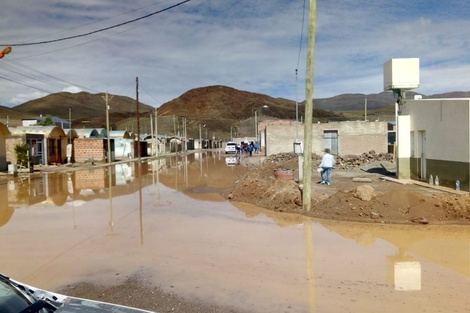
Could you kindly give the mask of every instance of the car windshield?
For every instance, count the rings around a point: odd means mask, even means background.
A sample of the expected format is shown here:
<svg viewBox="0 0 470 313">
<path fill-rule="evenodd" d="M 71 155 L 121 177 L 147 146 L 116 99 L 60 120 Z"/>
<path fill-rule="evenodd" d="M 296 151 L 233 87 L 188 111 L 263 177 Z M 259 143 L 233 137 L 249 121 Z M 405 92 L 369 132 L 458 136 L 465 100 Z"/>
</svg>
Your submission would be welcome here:
<svg viewBox="0 0 470 313">
<path fill-rule="evenodd" d="M 26 308 L 30 305 L 28 301 L 23 297 L 21 293 L 12 286 L 4 281 L 0 279 L 0 312 L 5 313 L 15 313 L 20 312 Z"/>
</svg>

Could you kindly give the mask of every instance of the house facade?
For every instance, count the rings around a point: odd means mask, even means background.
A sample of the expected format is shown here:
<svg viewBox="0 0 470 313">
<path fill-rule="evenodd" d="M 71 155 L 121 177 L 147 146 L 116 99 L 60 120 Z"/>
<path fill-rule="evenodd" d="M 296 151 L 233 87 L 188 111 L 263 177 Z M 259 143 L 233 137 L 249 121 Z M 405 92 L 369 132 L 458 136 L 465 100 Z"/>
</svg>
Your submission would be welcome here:
<svg viewBox="0 0 470 313">
<path fill-rule="evenodd" d="M 342 122 L 316 123 L 312 125 L 312 152 L 318 154 L 322 154 L 325 148 L 329 148 L 333 154 L 346 155 L 356 155 L 373 150 L 377 153 L 388 153 L 388 123 L 379 121 L 374 122 L 360 121 L 347 121 Z M 303 124 L 290 120 L 265 121 L 260 127 L 260 133 L 266 142 L 266 147 L 261 147 L 266 150 L 266 155 L 270 155 L 285 152 L 294 152 L 293 145 L 295 141 L 304 141 L 304 129 Z"/>
<path fill-rule="evenodd" d="M 460 183 L 460 189 L 469 191 L 470 161 L 470 99 L 464 99 L 408 99 L 401 109 L 401 113 L 397 120 L 397 140 L 398 144 L 397 151 L 397 175 L 399 179 L 411 179 L 429 182 L 431 174 L 434 180 L 438 175 L 439 185 L 454 188 L 458 179 Z"/>
<path fill-rule="evenodd" d="M 7 152 L 7 161 L 13 164 L 17 164 L 16 156 L 14 152 L 16 145 L 26 143 L 29 147 L 29 153 L 33 160 L 33 164 L 39 164 L 48 165 L 64 163 L 67 159 L 67 145 L 69 139 L 62 128 L 55 126 L 28 126 L 24 127 L 16 127 L 8 128 L 11 134 L 10 138 L 6 140 Z"/>
</svg>

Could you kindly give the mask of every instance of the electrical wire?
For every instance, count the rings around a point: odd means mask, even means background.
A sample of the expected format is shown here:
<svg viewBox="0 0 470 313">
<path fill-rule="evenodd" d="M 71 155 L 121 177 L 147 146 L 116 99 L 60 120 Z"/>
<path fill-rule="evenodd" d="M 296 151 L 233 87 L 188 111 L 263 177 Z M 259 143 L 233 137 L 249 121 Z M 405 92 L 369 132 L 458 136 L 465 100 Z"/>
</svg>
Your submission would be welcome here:
<svg viewBox="0 0 470 313">
<path fill-rule="evenodd" d="M 297 73 L 300 61 L 300 57 L 302 48 L 303 37 L 305 18 L 306 4 L 306 0 L 304 0 L 303 9 L 302 19 L 302 23 L 300 39 L 298 56 L 297 63 L 296 72 L 296 76 L 297 74 Z"/>
<path fill-rule="evenodd" d="M 36 45 L 45 44 L 74 39 L 87 36 L 108 30 L 115 28 L 135 22 L 169 10 L 191 1 L 192 0 L 185 0 L 161 10 L 156 11 L 138 18 L 137 18 L 124 22 L 114 25 L 86 33 L 72 36 L 65 37 L 57 39 L 42 41 L 27 43 L 5 44 L 0 43 L 0 46 L 9 46 L 13 47 L 18 46 L 29 46 Z"/>
</svg>

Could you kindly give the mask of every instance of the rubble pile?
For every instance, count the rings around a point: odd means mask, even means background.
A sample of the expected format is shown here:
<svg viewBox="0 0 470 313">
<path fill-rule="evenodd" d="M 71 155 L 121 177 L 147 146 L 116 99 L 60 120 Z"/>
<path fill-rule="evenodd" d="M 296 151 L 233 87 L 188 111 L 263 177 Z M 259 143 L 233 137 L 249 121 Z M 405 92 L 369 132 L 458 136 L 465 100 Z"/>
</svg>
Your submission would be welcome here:
<svg viewBox="0 0 470 313">
<path fill-rule="evenodd" d="M 373 149 L 367 153 L 364 153 L 360 155 L 354 155 L 336 156 L 336 162 L 339 167 L 344 169 L 348 169 L 360 166 L 369 163 L 377 161 L 385 161 L 394 162 L 394 158 L 393 154 L 389 153 L 381 153 L 377 154 Z"/>
<path fill-rule="evenodd" d="M 367 153 L 364 153 L 360 155 L 335 155 L 336 163 L 336 167 L 344 169 L 349 169 L 361 166 L 365 164 L 377 161 L 388 161 L 393 162 L 394 158 L 393 154 L 389 153 L 381 153 L 377 154 L 373 149 Z M 265 165 L 281 166 L 284 168 L 290 168 L 294 169 L 298 166 L 297 161 L 297 154 L 290 152 L 288 153 L 280 153 L 271 155 L 266 158 L 263 163 Z M 322 157 L 316 154 L 312 154 L 312 163 L 316 165 L 320 163 Z"/>
</svg>

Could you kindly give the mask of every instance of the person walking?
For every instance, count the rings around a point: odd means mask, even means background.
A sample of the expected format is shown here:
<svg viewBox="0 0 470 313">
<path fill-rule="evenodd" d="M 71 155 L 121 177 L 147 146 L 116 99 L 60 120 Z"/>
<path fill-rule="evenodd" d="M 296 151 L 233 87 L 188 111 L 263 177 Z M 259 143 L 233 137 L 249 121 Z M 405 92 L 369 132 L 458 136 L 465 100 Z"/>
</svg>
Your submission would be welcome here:
<svg viewBox="0 0 470 313">
<path fill-rule="evenodd" d="M 322 169 L 321 174 L 321 184 L 323 184 L 330 185 L 331 181 L 331 171 L 333 168 L 335 164 L 335 160 L 333 155 L 331 155 L 331 153 L 330 149 L 326 148 L 325 150 L 325 154 L 323 155 L 321 163 L 319 167 Z"/>
</svg>

